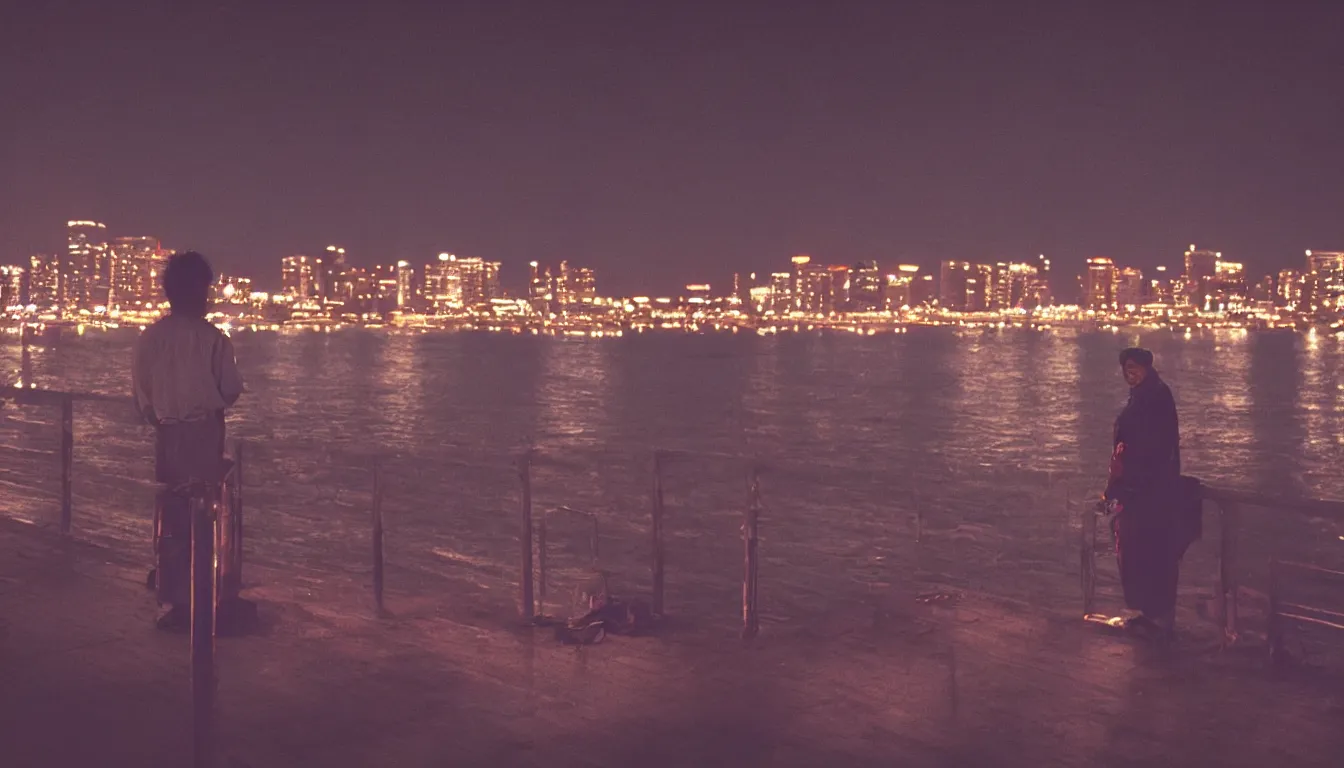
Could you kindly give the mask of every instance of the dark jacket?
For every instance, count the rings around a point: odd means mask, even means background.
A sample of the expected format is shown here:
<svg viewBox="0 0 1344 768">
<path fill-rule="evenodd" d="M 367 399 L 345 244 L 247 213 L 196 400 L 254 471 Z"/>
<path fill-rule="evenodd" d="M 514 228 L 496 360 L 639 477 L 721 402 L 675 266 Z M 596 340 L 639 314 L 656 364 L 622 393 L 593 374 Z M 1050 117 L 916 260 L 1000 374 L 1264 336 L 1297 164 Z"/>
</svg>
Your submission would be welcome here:
<svg viewBox="0 0 1344 768">
<path fill-rule="evenodd" d="M 1123 468 L 1107 490 L 1107 496 L 1123 502 L 1151 500 L 1175 490 L 1181 472 L 1178 417 L 1172 392 L 1155 371 L 1150 371 L 1141 384 L 1131 389 L 1129 400 L 1117 419 L 1114 434 L 1114 445 L 1125 444 L 1120 459 Z"/>
</svg>

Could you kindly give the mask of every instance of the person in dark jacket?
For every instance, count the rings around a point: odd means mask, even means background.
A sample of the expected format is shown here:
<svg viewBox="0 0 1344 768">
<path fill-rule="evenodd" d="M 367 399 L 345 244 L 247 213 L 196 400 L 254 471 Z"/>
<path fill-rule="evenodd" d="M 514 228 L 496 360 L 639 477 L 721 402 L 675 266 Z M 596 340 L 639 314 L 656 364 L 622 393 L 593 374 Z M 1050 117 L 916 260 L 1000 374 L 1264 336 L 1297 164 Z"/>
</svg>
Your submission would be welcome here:
<svg viewBox="0 0 1344 768">
<path fill-rule="evenodd" d="M 1116 511 L 1115 525 L 1120 575 L 1127 607 L 1139 614 L 1130 622 L 1136 626 L 1157 631 L 1168 637 L 1173 633 L 1180 557 L 1184 549 L 1178 515 L 1181 480 L 1178 415 L 1173 395 L 1153 367 L 1153 354 L 1147 350 L 1129 347 L 1118 356 L 1126 383 L 1130 386 L 1130 398 L 1115 423 L 1111 478 L 1105 495 Z"/>
</svg>

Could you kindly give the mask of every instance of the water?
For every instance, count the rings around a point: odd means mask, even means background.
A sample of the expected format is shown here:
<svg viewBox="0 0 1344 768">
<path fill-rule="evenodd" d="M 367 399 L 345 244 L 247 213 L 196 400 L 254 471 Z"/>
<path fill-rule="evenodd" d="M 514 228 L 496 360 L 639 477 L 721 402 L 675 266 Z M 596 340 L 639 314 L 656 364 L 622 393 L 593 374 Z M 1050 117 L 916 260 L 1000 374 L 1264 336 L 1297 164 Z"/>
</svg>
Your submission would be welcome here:
<svg viewBox="0 0 1344 768">
<path fill-rule="evenodd" d="M 1127 395 L 1115 360 L 1119 348 L 1137 343 L 1152 348 L 1181 410 L 1185 470 L 1209 481 L 1282 496 L 1344 498 L 1343 339 L 1330 336 L 1210 331 L 1193 335 L 916 328 L 902 335 L 642 335 L 596 340 L 477 334 L 401 335 L 355 329 L 333 333 L 240 333 L 233 337 L 249 391 L 230 420 L 231 434 L 246 439 L 250 559 L 288 574 L 286 587 L 335 601 L 368 587 L 368 504 L 374 463 L 386 477 L 390 589 L 410 596 L 451 595 L 455 602 L 506 608 L 516 600 L 519 482 L 511 461 L 529 443 L 543 456 L 532 478 L 538 516 L 562 504 L 598 518 L 602 561 L 617 591 L 646 593 L 651 452 L 655 447 L 688 452 L 667 464 L 668 608 L 712 623 L 734 622 L 741 567 L 740 522 L 746 491 L 746 456 L 763 463 L 762 590 L 767 623 L 799 624 L 878 601 L 895 590 L 976 589 L 1048 607 L 1077 603 L 1076 516 L 1105 480 L 1112 421 Z M 146 555 L 151 501 L 149 432 L 121 405 L 82 402 L 76 406 L 75 525 L 78 535 Z M 55 521 L 58 472 L 55 409 L 6 406 L 1 423 L 0 482 L 9 515 L 43 523 Z M 125 394 L 133 331 L 75 336 L 33 354 L 37 386 L 73 391 Z M 590 568 L 586 518 L 557 512 L 549 521 L 552 595 L 564 595 Z M 1263 522 L 1275 542 L 1290 542 L 1295 554 L 1320 558 L 1343 548 L 1335 521 L 1279 517 Z M 17 373 L 19 352 L 13 343 L 0 350 L 0 370 Z M 1206 545 L 1187 568 L 1212 574 Z"/>
</svg>

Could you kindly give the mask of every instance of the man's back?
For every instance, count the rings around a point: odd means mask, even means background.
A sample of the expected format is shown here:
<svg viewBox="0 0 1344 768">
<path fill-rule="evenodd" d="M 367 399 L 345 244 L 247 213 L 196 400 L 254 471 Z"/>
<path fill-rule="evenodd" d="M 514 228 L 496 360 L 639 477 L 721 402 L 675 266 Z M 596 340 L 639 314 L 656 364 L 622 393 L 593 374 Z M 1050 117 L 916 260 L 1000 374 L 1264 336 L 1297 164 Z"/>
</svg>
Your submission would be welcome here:
<svg viewBox="0 0 1344 768">
<path fill-rule="evenodd" d="M 151 423 L 195 421 L 220 413 L 235 402 L 244 389 L 237 369 L 232 345 L 228 337 L 203 318 L 174 313 L 162 318 L 144 331 L 136 344 L 132 378 L 137 409 Z"/>
</svg>

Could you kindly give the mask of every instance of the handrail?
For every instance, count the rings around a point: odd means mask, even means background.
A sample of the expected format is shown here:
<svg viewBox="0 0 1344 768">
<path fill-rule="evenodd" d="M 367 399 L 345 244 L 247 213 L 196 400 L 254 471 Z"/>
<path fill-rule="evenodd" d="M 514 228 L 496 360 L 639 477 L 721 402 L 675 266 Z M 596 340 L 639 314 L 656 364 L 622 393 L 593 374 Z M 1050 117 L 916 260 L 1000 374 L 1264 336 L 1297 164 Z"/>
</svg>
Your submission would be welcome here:
<svg viewBox="0 0 1344 768">
<path fill-rule="evenodd" d="M 110 395 L 98 393 L 79 393 L 37 388 L 23 388 L 19 386 L 0 388 L 0 400 L 13 400 L 16 404 L 29 405 L 59 405 L 65 400 L 103 402 L 133 405 L 133 398 L 125 395 Z"/>
<path fill-rule="evenodd" d="M 1203 498 L 1222 504 L 1232 504 L 1276 509 L 1315 515 L 1335 515 L 1344 517 L 1344 501 L 1321 499 L 1298 499 L 1286 497 L 1278 497 L 1235 488 L 1204 485 L 1202 489 Z"/>
</svg>

